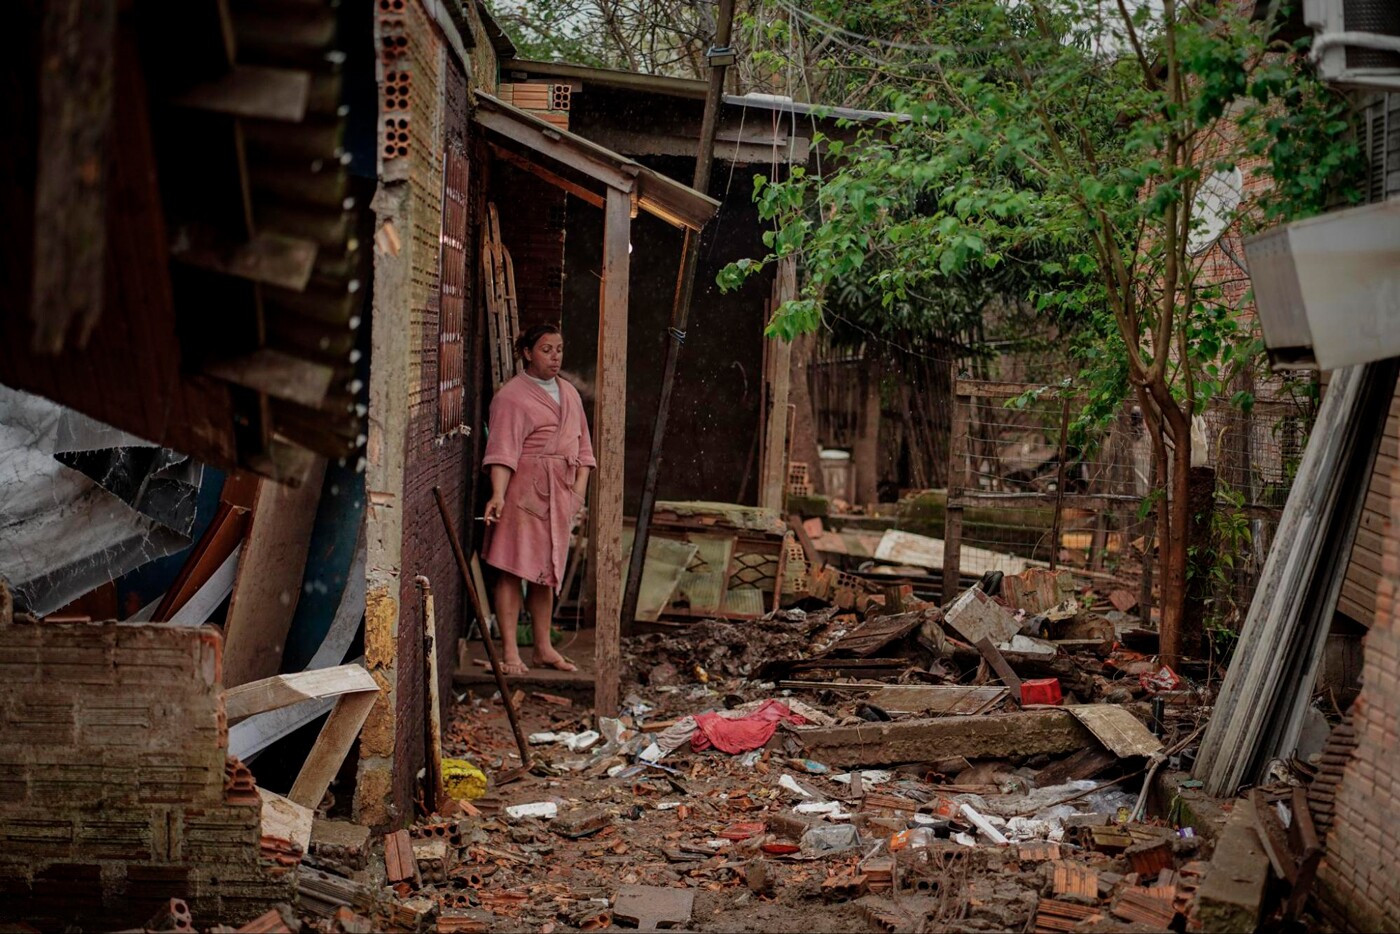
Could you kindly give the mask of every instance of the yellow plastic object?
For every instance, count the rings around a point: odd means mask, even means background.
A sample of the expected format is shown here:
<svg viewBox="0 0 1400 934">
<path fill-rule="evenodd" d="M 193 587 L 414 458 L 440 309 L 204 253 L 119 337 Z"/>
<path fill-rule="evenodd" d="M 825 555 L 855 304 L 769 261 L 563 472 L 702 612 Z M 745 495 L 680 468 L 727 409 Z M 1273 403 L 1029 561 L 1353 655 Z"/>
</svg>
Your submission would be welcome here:
<svg viewBox="0 0 1400 934">
<path fill-rule="evenodd" d="M 456 800 L 476 800 L 486 793 L 488 781 L 486 775 L 478 768 L 467 760 L 444 758 L 442 764 L 444 785 L 449 796 Z"/>
</svg>

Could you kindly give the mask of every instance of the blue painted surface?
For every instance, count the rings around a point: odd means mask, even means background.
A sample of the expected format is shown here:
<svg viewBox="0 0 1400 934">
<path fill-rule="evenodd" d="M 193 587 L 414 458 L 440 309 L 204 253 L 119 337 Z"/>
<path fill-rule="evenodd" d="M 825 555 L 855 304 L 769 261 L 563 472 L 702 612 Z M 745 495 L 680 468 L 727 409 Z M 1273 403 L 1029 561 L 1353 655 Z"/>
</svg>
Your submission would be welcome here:
<svg viewBox="0 0 1400 934">
<path fill-rule="evenodd" d="M 282 672 L 303 671 L 323 641 L 340 603 L 353 557 L 360 524 L 364 521 L 365 509 L 364 473 L 356 471 L 354 460 L 344 464 L 333 462 L 328 465 L 309 545 L 306 568 L 301 592 L 284 651 Z M 364 587 L 362 579 L 354 585 Z"/>
</svg>

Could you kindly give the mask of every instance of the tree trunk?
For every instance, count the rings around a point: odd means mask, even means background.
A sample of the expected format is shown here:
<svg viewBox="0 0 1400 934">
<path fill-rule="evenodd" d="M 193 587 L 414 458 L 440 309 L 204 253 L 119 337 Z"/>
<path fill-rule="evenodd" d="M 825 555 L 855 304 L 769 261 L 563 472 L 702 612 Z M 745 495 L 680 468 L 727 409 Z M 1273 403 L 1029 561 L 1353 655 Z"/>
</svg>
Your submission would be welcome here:
<svg viewBox="0 0 1400 934">
<path fill-rule="evenodd" d="M 881 416 L 880 375 L 877 362 L 869 351 L 862 367 L 860 381 L 861 399 L 857 425 L 857 433 L 852 458 L 855 475 L 855 481 L 853 493 L 854 505 L 872 505 L 878 501 L 879 464 L 879 431 Z"/>
<path fill-rule="evenodd" d="M 815 416 L 809 387 L 808 368 L 816 338 L 814 334 L 802 334 L 797 336 L 793 342 L 790 365 L 791 371 L 789 394 L 789 403 L 795 407 L 792 443 L 792 461 L 800 463 L 806 463 L 813 490 L 817 494 L 825 492 L 815 428 Z"/>
<path fill-rule="evenodd" d="M 1167 484 L 1168 493 L 1163 502 L 1162 559 L 1161 589 L 1160 654 L 1162 664 L 1174 667 L 1180 663 L 1183 648 L 1182 635 L 1183 613 L 1187 592 L 1187 575 L 1191 526 L 1190 467 L 1191 448 L 1189 422 L 1178 433 L 1172 454 L 1171 475 Z"/>
</svg>

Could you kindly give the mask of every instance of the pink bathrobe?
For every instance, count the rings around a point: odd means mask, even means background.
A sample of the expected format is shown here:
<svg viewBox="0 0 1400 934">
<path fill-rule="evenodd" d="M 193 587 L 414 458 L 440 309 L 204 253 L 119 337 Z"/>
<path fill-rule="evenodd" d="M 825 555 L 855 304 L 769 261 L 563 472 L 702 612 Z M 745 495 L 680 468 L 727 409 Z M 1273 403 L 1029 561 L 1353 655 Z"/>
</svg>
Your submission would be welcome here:
<svg viewBox="0 0 1400 934">
<path fill-rule="evenodd" d="M 493 398 L 490 411 L 489 436 L 483 466 L 504 465 L 514 471 L 507 487 L 502 519 L 487 531 L 484 555 L 488 563 L 525 580 L 559 589 L 562 585 L 572 523 L 583 502 L 572 492 L 579 468 L 597 466 L 583 407 L 577 389 L 559 377 L 560 402 L 556 404 L 550 394 L 522 373 L 505 383 Z"/>
</svg>

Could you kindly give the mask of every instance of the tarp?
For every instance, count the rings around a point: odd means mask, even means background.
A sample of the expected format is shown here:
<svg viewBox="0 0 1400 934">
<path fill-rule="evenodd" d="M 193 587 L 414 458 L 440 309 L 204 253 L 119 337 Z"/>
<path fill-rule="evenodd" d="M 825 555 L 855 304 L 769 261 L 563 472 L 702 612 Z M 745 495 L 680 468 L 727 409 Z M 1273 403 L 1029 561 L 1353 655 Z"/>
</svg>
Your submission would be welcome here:
<svg viewBox="0 0 1400 934">
<path fill-rule="evenodd" d="M 0 386 L 0 578 L 8 583 L 19 607 L 40 616 L 54 611 L 96 587 L 150 561 L 189 546 L 202 467 L 184 455 L 154 445 L 36 395 Z"/>
</svg>

